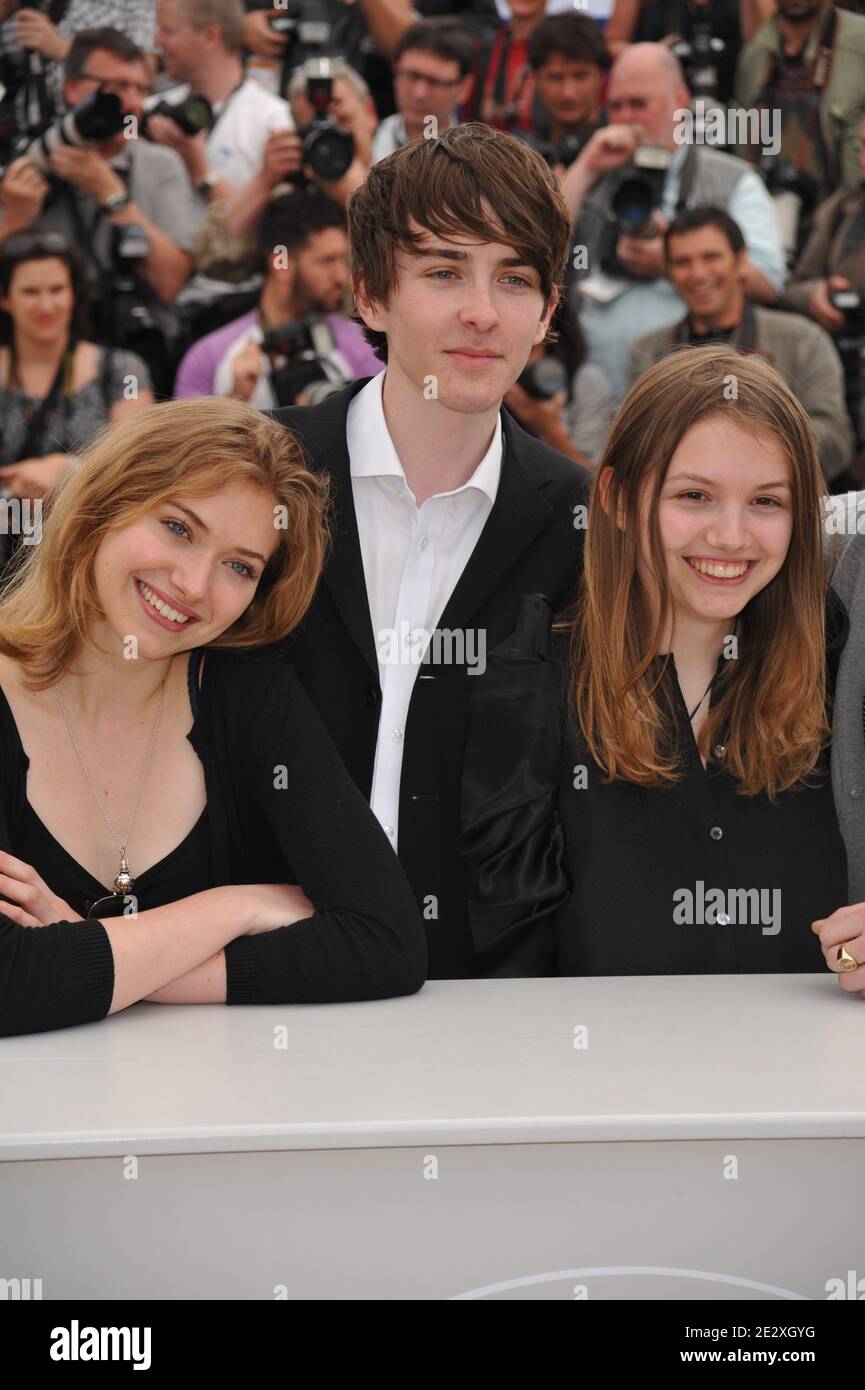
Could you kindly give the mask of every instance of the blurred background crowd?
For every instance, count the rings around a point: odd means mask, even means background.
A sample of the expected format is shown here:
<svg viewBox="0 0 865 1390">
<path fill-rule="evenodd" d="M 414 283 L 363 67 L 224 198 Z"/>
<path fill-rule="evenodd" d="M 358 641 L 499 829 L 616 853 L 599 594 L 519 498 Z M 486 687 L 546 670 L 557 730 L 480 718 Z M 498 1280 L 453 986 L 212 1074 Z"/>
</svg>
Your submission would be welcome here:
<svg viewBox="0 0 865 1390">
<path fill-rule="evenodd" d="M 12 497 L 42 497 L 104 423 L 173 395 L 232 394 L 263 408 L 310 402 L 383 368 L 352 316 L 345 206 L 373 163 L 419 136 L 431 137 L 462 121 L 484 121 L 533 145 L 558 178 L 573 221 L 573 242 L 554 340 L 536 348 L 504 402 L 527 430 L 580 462 L 597 463 L 617 405 L 636 375 L 678 345 L 724 339 L 770 358 L 811 415 L 829 489 L 865 485 L 865 6 L 816 0 L 570 0 L 194 0 L 0 0 L 0 490 Z M 689 139 L 681 141 L 683 108 L 693 111 Z"/>
</svg>

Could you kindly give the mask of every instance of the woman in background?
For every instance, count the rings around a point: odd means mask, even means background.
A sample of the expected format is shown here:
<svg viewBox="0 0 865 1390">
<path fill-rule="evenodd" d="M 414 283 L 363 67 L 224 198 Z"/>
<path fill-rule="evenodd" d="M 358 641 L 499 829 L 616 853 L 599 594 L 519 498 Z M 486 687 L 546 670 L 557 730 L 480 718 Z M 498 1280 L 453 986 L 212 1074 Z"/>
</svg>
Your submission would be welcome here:
<svg viewBox="0 0 865 1390">
<path fill-rule="evenodd" d="M 87 298 L 81 261 L 64 237 L 54 232 L 21 232 L 7 239 L 0 252 L 0 480 L 12 497 L 41 497 L 66 474 L 72 461 L 105 424 L 139 412 L 154 400 L 149 374 L 144 362 L 132 352 L 100 346 L 87 339 Z"/>
</svg>

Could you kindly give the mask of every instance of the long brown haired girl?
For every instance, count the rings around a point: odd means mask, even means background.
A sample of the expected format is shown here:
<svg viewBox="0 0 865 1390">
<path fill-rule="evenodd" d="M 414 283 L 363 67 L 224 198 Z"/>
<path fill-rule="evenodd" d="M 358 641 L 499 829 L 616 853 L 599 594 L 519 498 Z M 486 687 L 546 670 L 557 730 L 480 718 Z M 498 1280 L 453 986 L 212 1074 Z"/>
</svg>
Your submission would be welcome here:
<svg viewBox="0 0 865 1390">
<path fill-rule="evenodd" d="M 617 416 L 599 467 L 588 515 L 584 581 L 573 626 L 568 747 L 559 803 L 573 892 L 556 920 L 558 969 L 565 974 L 600 974 L 819 971 L 824 961 L 810 924 L 845 901 L 846 865 L 823 758 L 827 736 L 826 591 L 821 548 L 821 480 L 811 426 L 802 408 L 770 365 L 759 357 L 708 346 L 676 353 L 645 373 L 630 390 Z"/>
</svg>

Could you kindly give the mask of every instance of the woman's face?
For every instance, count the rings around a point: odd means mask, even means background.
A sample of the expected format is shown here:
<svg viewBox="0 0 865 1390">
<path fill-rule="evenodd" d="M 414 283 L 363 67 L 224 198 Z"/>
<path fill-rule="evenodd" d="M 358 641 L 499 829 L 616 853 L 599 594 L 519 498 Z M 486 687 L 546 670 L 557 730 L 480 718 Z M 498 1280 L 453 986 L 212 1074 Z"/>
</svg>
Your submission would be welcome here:
<svg viewBox="0 0 865 1390">
<path fill-rule="evenodd" d="M 786 558 L 792 535 L 792 472 L 789 458 L 777 439 L 758 437 L 719 415 L 701 421 L 685 433 L 672 457 L 658 501 L 658 528 L 677 625 L 698 623 L 727 624 L 778 574 Z"/>
<path fill-rule="evenodd" d="M 278 544 L 273 494 L 249 483 L 237 483 L 207 497 L 193 497 L 181 493 L 155 508 L 152 513 L 124 528 L 110 533 L 101 543 L 95 560 L 94 575 L 99 601 L 106 614 L 109 649 L 115 638 L 118 650 L 148 659 L 158 659 L 214 641 L 238 620 L 254 598 L 263 569 Z"/>
<path fill-rule="evenodd" d="M 25 261 L 16 266 L 11 278 L 8 294 L 0 301 L 0 305 L 12 318 L 17 333 L 41 343 L 49 343 L 68 335 L 74 310 L 74 293 L 68 266 L 60 259 L 53 256 L 44 259 Z"/>
</svg>

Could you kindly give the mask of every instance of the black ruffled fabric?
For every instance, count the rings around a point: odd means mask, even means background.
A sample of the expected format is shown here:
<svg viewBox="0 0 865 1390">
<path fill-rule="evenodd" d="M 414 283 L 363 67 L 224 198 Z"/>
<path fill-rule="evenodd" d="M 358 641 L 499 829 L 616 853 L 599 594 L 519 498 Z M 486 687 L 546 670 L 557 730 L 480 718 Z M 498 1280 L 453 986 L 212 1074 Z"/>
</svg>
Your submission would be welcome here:
<svg viewBox="0 0 865 1390">
<path fill-rule="evenodd" d="M 571 885 L 565 868 L 564 833 L 556 808 L 560 775 L 562 743 L 560 718 L 563 658 L 553 652 L 550 633 L 552 611 L 545 595 L 523 594 L 512 635 L 488 653 L 485 672 L 470 679 L 468 732 L 463 770 L 459 851 L 462 864 L 478 975 L 543 975 L 556 973 L 552 913 L 569 895 Z"/>
</svg>

